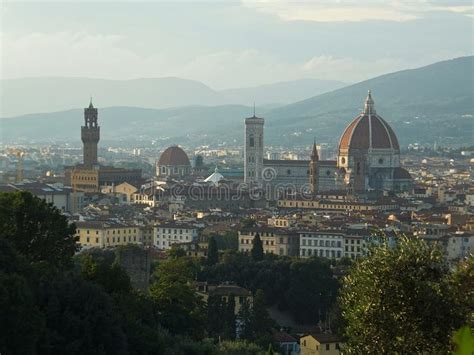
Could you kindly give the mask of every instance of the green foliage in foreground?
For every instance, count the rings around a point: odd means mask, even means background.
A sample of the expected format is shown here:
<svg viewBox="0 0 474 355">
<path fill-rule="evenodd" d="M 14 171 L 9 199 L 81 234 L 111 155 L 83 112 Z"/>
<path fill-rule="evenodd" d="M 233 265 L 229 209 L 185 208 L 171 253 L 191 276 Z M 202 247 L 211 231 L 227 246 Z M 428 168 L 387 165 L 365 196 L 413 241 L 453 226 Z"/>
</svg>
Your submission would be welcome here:
<svg viewBox="0 0 474 355">
<path fill-rule="evenodd" d="M 454 331 L 468 322 L 469 316 L 473 310 L 472 304 L 467 304 L 463 288 L 466 284 L 455 281 L 461 276 L 458 271 L 452 272 L 446 267 L 441 252 L 437 247 L 431 246 L 420 240 L 402 237 L 396 248 L 391 248 L 386 245 L 373 249 L 371 255 L 355 264 L 350 273 L 344 279 L 340 300 L 342 315 L 346 322 L 345 334 L 347 338 L 346 349 L 348 353 L 394 353 L 411 354 L 415 353 L 446 354 L 451 350 L 451 336 Z"/>
<path fill-rule="evenodd" d="M 54 207 L 27 193 L 1 193 L 0 198 L 0 293 L 0 354 L 138 354 L 223 354 L 234 345 L 228 343 L 223 347 L 210 340 L 203 340 L 201 304 L 187 286 L 186 281 L 191 276 L 186 259 L 174 258 L 179 265 L 163 263 L 157 271 L 157 281 L 151 296 L 136 292 L 131 288 L 128 276 L 115 261 L 109 252 L 99 251 L 81 254 L 78 258 L 72 258 L 76 247 L 74 229 Z M 257 353 L 255 344 L 245 344 L 241 349 L 250 349 L 249 354 Z"/>
</svg>

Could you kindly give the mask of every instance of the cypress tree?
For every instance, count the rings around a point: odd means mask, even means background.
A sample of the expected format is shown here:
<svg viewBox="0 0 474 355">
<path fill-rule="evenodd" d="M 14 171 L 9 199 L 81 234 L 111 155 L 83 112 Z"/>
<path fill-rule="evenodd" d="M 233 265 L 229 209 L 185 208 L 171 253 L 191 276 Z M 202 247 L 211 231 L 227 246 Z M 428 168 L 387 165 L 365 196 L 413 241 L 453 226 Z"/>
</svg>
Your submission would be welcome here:
<svg viewBox="0 0 474 355">
<path fill-rule="evenodd" d="M 212 266 L 218 263 L 218 250 L 216 241 L 214 235 L 209 238 L 208 244 L 208 248 L 207 261 L 208 265 Z"/>
<path fill-rule="evenodd" d="M 252 259 L 255 261 L 259 261 L 263 260 L 264 255 L 263 246 L 262 242 L 258 233 L 257 232 L 253 240 L 253 244 L 251 252 Z"/>
</svg>

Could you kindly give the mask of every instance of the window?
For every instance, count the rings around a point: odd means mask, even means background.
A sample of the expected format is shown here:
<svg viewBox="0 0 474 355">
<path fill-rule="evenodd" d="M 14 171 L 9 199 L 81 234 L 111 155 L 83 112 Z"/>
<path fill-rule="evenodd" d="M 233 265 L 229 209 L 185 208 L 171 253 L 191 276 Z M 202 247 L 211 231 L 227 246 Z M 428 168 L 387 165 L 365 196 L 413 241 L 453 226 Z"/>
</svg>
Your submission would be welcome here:
<svg viewBox="0 0 474 355">
<path fill-rule="evenodd" d="M 291 171 L 289 168 L 287 171 L 287 175 L 291 175 Z"/>
<path fill-rule="evenodd" d="M 252 134 L 250 134 L 249 139 L 249 145 L 250 147 L 254 147 L 255 146 L 255 142 L 254 135 Z"/>
<path fill-rule="evenodd" d="M 326 350 L 330 350 L 330 344 L 326 344 Z"/>
<path fill-rule="evenodd" d="M 379 158 L 378 162 L 380 163 L 378 164 L 383 164 L 384 161 L 383 158 Z"/>
</svg>

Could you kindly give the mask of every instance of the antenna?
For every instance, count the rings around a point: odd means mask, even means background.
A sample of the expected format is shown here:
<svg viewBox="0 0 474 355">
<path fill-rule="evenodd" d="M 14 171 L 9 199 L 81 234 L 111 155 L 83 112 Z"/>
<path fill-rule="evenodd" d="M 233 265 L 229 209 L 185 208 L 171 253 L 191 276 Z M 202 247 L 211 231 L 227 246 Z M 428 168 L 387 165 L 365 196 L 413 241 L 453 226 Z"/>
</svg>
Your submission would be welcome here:
<svg viewBox="0 0 474 355">
<path fill-rule="evenodd" d="M 255 101 L 253 104 L 253 116 L 256 117 L 255 114 Z"/>
</svg>

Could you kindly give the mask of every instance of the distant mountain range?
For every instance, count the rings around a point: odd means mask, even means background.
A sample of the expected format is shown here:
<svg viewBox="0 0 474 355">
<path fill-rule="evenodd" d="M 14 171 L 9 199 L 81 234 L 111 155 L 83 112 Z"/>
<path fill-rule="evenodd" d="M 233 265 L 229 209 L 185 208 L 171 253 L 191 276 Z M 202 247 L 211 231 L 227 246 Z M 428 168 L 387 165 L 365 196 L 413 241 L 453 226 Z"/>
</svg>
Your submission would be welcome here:
<svg viewBox="0 0 474 355">
<path fill-rule="evenodd" d="M 461 141 L 472 143 L 474 136 L 474 55 L 440 62 L 420 68 L 401 71 L 384 75 L 282 107 L 266 112 L 269 135 L 281 140 L 283 136 L 281 132 L 303 132 L 303 139 L 310 140 L 310 136 L 325 140 L 338 139 L 344 128 L 362 109 L 368 90 L 371 89 L 377 112 L 391 124 L 402 142 L 422 141 L 427 142 L 441 141 L 455 143 Z"/>
<path fill-rule="evenodd" d="M 320 142 L 337 143 L 344 127 L 361 111 L 368 89 L 372 90 L 376 111 L 391 124 L 403 145 L 409 142 L 472 143 L 474 135 L 474 57 L 470 56 L 441 62 L 417 69 L 407 70 L 381 76 L 284 106 L 275 108 L 257 107 L 257 115 L 265 117 L 266 143 L 291 146 L 308 144 L 315 138 Z M 252 115 L 253 108 L 249 105 L 221 105 L 211 107 L 203 106 L 192 106 L 164 109 L 148 109 L 132 107 L 113 107 L 100 109 L 99 120 L 102 127 L 101 133 L 104 139 L 159 138 L 175 139 L 177 143 L 200 136 L 202 141 L 231 140 L 243 141 L 243 118 Z M 82 123 L 82 110 L 70 110 L 54 113 L 34 114 L 1 119 L 2 140 L 22 139 L 33 140 L 68 139 L 79 140 L 79 127 Z M 148 97 L 151 101 L 154 90 L 151 85 L 149 90 L 142 94 L 135 92 L 134 97 Z M 167 95 L 173 103 L 176 95 L 188 95 L 189 91 L 183 93 L 172 89 Z M 243 98 L 246 89 L 226 91 L 226 95 L 236 95 Z M 203 90 L 211 101 L 212 91 Z M 100 103 L 99 107 L 107 106 Z"/>
<path fill-rule="evenodd" d="M 33 78 L 2 80 L 0 84 L 2 89 L 0 95 L 2 105 L 0 113 L 0 117 L 7 117 L 33 113 L 53 112 L 80 108 L 87 104 L 90 95 L 98 107 L 114 107 L 121 106 L 164 109 L 164 108 L 190 106 L 192 105 L 217 106 L 233 104 L 251 106 L 254 102 L 260 106 L 280 106 L 304 99 L 343 87 L 348 84 L 336 81 L 311 79 L 291 81 L 259 86 L 218 91 L 211 88 L 200 82 L 172 77 L 164 78 L 135 79 L 131 80 L 114 80 L 79 78 Z"/>
</svg>

